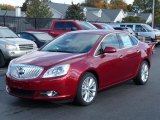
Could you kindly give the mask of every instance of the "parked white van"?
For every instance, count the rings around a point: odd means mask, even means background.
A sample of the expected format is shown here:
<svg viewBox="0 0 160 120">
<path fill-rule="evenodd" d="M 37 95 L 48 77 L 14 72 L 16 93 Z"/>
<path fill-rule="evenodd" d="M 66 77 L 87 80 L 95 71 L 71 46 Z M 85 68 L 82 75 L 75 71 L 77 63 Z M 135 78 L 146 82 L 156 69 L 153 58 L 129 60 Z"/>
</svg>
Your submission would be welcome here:
<svg viewBox="0 0 160 120">
<path fill-rule="evenodd" d="M 147 37 L 151 37 L 149 38 L 153 39 L 151 40 L 155 42 L 156 41 L 160 42 L 160 31 L 159 30 L 155 30 L 150 26 L 148 24 L 138 23 L 111 23 L 109 24 L 113 27 L 129 27 L 137 34 L 141 36 Z"/>
</svg>

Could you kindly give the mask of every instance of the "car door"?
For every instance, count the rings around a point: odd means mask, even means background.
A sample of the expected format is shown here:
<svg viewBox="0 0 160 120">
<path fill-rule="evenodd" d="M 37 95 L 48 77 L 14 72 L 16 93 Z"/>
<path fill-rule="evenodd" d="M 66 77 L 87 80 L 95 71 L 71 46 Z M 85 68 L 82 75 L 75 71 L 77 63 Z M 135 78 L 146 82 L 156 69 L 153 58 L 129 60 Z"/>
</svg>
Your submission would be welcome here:
<svg viewBox="0 0 160 120">
<path fill-rule="evenodd" d="M 130 36 L 131 35 L 129 35 L 126 33 L 121 33 L 123 34 L 119 34 L 120 40 L 121 40 L 123 45 L 123 49 L 121 49 L 121 53 L 122 51 L 124 56 L 123 59 L 123 64 L 124 62 L 123 70 L 125 74 L 123 79 L 129 79 L 134 76 L 140 61 L 140 52 L 138 44 L 137 46 L 138 42 L 137 40 L 137 43 L 134 43 Z"/>
<path fill-rule="evenodd" d="M 146 37 L 150 37 L 150 32 L 149 32 L 141 25 L 135 25 L 135 33 L 137 33 L 139 35 Z"/>
<path fill-rule="evenodd" d="M 99 52 L 102 48 L 103 49 L 108 46 L 109 47 L 113 47 L 117 49 L 117 52 L 113 53 L 99 54 L 101 53 L 97 52 L 95 64 L 97 61 L 101 63 L 99 65 L 98 68 L 98 73 L 100 73 L 101 85 L 103 87 L 116 83 L 117 81 L 121 81 L 123 77 L 123 66 L 124 68 L 123 63 L 123 59 L 121 57 L 123 56 L 121 50 L 120 52 L 121 46 L 118 39 L 116 34 L 109 34 L 111 35 L 107 35 L 104 39 L 100 45 Z"/>
</svg>

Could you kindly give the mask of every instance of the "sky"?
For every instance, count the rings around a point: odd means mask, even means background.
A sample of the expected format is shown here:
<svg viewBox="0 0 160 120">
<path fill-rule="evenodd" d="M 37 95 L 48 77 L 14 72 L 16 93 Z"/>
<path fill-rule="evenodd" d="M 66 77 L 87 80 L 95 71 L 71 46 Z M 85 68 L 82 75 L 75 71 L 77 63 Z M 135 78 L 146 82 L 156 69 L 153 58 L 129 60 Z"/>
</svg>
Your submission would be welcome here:
<svg viewBox="0 0 160 120">
<path fill-rule="evenodd" d="M 21 7 L 25 0 L 0 0 L 0 4 L 9 4 L 15 6 L 20 6 Z M 84 0 L 50 0 L 53 2 L 60 3 L 72 4 L 70 3 L 73 1 L 74 4 L 84 2 Z M 124 0 L 128 3 L 126 4 L 130 4 L 134 1 L 132 0 Z"/>
</svg>

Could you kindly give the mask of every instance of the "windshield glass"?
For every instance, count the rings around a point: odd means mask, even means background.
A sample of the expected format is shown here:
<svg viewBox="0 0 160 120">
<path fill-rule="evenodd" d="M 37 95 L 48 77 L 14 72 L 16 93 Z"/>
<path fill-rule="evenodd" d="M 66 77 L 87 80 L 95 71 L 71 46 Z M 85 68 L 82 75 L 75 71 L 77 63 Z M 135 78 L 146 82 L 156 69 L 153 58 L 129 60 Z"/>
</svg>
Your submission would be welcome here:
<svg viewBox="0 0 160 120">
<path fill-rule="evenodd" d="M 35 37 L 39 40 L 45 41 L 49 41 L 53 40 L 53 37 L 47 33 L 33 33 Z"/>
<path fill-rule="evenodd" d="M 142 25 L 144 28 L 145 29 L 149 32 L 151 32 L 155 30 L 150 26 L 146 24 L 147 25 Z"/>
<path fill-rule="evenodd" d="M 88 22 L 81 21 L 77 21 L 78 23 L 82 28 L 82 29 L 87 30 L 93 29 L 97 29 L 95 26 Z"/>
<path fill-rule="evenodd" d="M 60 52 L 77 53 L 85 53 L 89 52 L 96 42 L 100 37 L 101 36 L 97 34 L 83 33 L 67 33 L 69 34 L 65 34 L 57 38 L 53 41 L 51 42 L 42 49 L 42 51 L 56 52 Z"/>
<path fill-rule="evenodd" d="M 11 30 L 7 28 L 0 28 L 0 37 L 3 38 L 17 38 L 18 36 Z"/>
</svg>

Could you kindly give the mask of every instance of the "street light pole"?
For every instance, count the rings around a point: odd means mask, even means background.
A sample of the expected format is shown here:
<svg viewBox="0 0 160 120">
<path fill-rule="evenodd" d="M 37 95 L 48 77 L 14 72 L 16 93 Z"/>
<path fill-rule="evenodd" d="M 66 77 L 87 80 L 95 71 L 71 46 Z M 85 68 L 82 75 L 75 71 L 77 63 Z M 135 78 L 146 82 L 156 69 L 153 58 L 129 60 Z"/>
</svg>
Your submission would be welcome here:
<svg viewBox="0 0 160 120">
<path fill-rule="evenodd" d="M 153 0 L 152 13 L 152 26 L 154 29 L 154 25 L 155 13 L 155 0 Z"/>
</svg>

